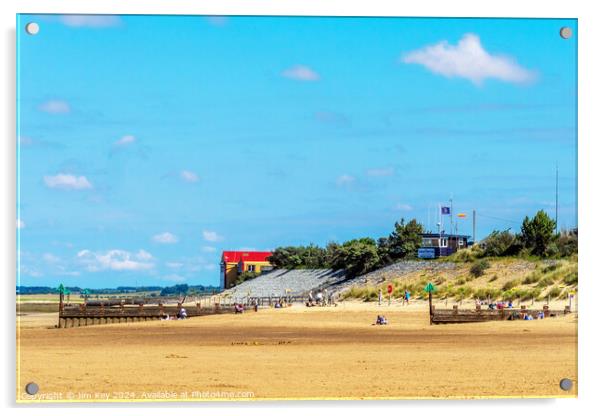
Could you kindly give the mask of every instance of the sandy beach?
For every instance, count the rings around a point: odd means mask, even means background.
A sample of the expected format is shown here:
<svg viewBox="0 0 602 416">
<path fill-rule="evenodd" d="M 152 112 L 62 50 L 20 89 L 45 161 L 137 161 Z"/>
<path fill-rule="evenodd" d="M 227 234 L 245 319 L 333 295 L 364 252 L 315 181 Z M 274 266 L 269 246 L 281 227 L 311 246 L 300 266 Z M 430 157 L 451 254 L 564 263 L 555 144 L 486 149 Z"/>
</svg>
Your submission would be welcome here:
<svg viewBox="0 0 602 416">
<path fill-rule="evenodd" d="M 26 314 L 19 317 L 17 378 L 18 382 L 17 400 L 76 400 L 81 401 L 148 400 L 350 399 L 458 398 L 473 397 L 574 397 L 577 393 L 577 382 L 569 393 L 560 390 L 558 384 L 561 378 L 577 379 L 577 314 L 537 321 L 509 321 L 429 326 L 426 302 L 418 302 L 408 306 L 347 302 L 336 307 L 310 308 L 299 306 L 283 309 L 268 309 L 236 315 L 214 315 L 179 321 L 158 321 L 55 329 L 56 314 Z M 28 381 L 35 381 L 41 388 L 35 399 L 21 390 Z M 387 326 L 372 325 L 378 313 L 385 314 L 389 321 Z"/>
</svg>

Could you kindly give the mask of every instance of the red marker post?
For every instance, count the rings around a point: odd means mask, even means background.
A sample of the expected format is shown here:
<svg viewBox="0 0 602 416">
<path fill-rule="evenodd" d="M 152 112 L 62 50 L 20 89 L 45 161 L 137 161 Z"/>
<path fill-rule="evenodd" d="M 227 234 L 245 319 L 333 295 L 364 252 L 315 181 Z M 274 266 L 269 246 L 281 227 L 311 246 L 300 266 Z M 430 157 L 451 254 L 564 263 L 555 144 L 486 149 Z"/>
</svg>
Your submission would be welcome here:
<svg viewBox="0 0 602 416">
<path fill-rule="evenodd" d="M 393 291 L 393 285 L 391 284 L 390 283 L 387 287 L 388 297 L 389 297 L 389 301 L 388 302 L 390 307 L 391 301 L 391 295 Z"/>
</svg>

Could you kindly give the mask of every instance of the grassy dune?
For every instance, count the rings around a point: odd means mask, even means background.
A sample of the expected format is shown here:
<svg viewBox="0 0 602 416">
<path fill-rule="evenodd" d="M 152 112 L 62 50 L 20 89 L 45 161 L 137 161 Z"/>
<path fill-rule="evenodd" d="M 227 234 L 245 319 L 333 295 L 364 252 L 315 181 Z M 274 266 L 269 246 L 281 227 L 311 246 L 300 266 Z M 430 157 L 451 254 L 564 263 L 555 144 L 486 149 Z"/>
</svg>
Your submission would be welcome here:
<svg viewBox="0 0 602 416">
<path fill-rule="evenodd" d="M 452 270 L 433 272 L 421 271 L 390 276 L 384 281 L 377 284 L 355 285 L 341 295 L 343 299 L 357 299 L 365 301 L 377 301 L 379 290 L 386 294 L 388 285 L 392 284 L 394 288 L 392 297 L 399 300 L 407 288 L 414 298 L 425 298 L 426 294 L 423 289 L 428 282 L 434 283 L 438 289 L 434 294 L 435 298 L 460 300 L 473 298 L 499 300 L 541 300 L 549 298 L 552 300 L 566 298 L 570 292 L 577 292 L 578 269 L 576 256 L 570 258 L 557 260 L 544 260 L 532 258 L 499 258 L 475 259 L 463 254 L 459 256 L 453 256 L 445 260 L 456 262 L 458 266 Z"/>
</svg>

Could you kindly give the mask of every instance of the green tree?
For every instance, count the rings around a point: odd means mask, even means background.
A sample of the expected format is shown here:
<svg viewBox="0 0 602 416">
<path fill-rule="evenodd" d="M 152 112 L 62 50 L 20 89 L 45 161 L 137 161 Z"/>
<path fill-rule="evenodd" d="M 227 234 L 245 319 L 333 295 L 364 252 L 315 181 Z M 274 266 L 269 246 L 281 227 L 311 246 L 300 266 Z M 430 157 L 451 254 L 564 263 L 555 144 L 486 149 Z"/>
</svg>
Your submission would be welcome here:
<svg viewBox="0 0 602 416">
<path fill-rule="evenodd" d="M 576 228 L 575 230 L 562 232 L 560 234 L 555 242 L 558 250 L 558 255 L 562 257 L 567 257 L 578 253 L 578 232 Z"/>
<path fill-rule="evenodd" d="M 300 255 L 300 251 L 298 247 L 289 246 L 287 247 L 280 247 L 275 249 L 273 253 L 268 259 L 268 260 L 273 266 L 277 268 L 294 269 L 299 267 L 303 264 L 303 260 Z"/>
<path fill-rule="evenodd" d="M 508 230 L 502 231 L 494 230 L 483 242 L 484 249 L 482 253 L 483 256 L 497 257 L 500 256 L 514 255 L 518 253 L 522 247 L 521 241 L 517 238 L 515 234 Z"/>
<path fill-rule="evenodd" d="M 352 277 L 364 274 L 375 269 L 380 263 L 376 242 L 371 237 L 351 240 L 346 242 L 339 248 L 337 256 L 337 263 L 343 265 L 347 273 L 347 277 Z"/>
<path fill-rule="evenodd" d="M 539 210 L 532 219 L 525 217 L 521 227 L 521 240 L 526 248 L 533 254 L 540 256 L 544 255 L 548 246 L 554 240 L 554 232 L 556 225 L 555 221 L 548 216 L 543 210 Z"/>
<path fill-rule="evenodd" d="M 406 258 L 416 258 L 418 250 L 422 242 L 422 237 L 421 235 L 424 231 L 423 226 L 414 219 L 410 220 L 407 225 L 402 217 L 401 221 L 395 223 L 395 229 L 388 238 L 387 246 L 387 257 L 393 261 Z"/>
<path fill-rule="evenodd" d="M 245 281 L 253 279 L 257 277 L 260 273 L 248 271 L 245 271 L 238 275 L 238 276 L 236 280 L 236 285 L 238 285 L 244 282 Z"/>
<path fill-rule="evenodd" d="M 377 248 L 380 261 L 383 266 L 392 263 L 393 259 L 391 257 L 391 239 L 388 237 L 382 237 L 377 240 Z"/>
<path fill-rule="evenodd" d="M 341 258 L 340 251 L 341 245 L 335 242 L 329 242 L 325 249 L 325 258 L 324 260 L 326 268 L 330 268 L 334 270 L 340 270 L 345 268 L 345 265 Z"/>
<path fill-rule="evenodd" d="M 188 294 L 189 288 L 188 284 L 177 284 L 175 285 L 170 287 L 166 287 L 161 290 L 160 295 L 160 296 L 179 295 L 184 295 Z"/>
<path fill-rule="evenodd" d="M 300 254 L 302 259 L 302 263 L 303 267 L 313 269 L 326 268 L 326 250 L 316 245 L 311 244 L 305 247 L 300 247 Z"/>
</svg>

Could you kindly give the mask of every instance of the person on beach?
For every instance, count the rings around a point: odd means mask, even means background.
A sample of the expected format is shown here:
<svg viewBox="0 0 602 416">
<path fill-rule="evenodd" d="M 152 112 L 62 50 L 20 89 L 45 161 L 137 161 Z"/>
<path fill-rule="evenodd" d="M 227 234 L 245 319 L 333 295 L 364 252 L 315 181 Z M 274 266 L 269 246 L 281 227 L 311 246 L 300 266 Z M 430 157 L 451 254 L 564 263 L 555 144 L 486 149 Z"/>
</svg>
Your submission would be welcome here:
<svg viewBox="0 0 602 416">
<path fill-rule="evenodd" d="M 317 305 L 322 306 L 323 306 L 323 295 L 321 291 L 317 293 L 316 297 L 316 301 Z"/>
<path fill-rule="evenodd" d="M 411 295 L 410 291 L 406 289 L 404 293 L 404 297 L 403 302 L 404 303 L 407 305 L 409 305 L 410 295 Z"/>
</svg>

